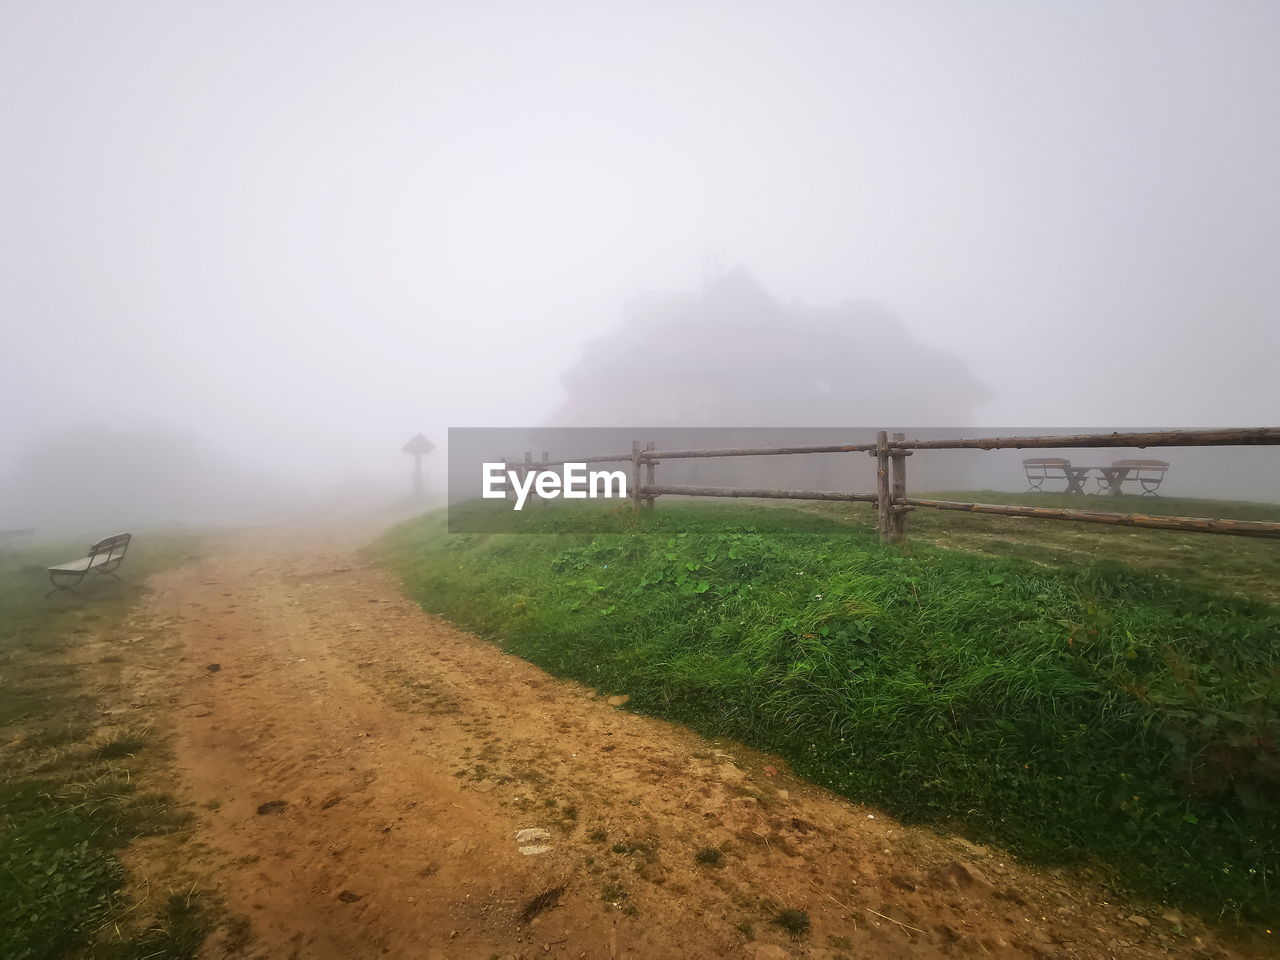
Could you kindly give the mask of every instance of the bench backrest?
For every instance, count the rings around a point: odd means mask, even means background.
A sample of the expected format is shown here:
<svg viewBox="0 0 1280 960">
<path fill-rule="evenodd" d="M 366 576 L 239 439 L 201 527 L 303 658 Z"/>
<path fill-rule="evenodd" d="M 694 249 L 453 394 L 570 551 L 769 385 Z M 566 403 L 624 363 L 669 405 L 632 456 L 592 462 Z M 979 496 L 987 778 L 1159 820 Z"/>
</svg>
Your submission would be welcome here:
<svg viewBox="0 0 1280 960">
<path fill-rule="evenodd" d="M 91 546 L 89 553 L 90 559 L 106 553 L 108 560 L 118 560 L 123 558 L 131 541 L 131 534 L 124 533 L 108 537 L 99 541 Z"/>
</svg>

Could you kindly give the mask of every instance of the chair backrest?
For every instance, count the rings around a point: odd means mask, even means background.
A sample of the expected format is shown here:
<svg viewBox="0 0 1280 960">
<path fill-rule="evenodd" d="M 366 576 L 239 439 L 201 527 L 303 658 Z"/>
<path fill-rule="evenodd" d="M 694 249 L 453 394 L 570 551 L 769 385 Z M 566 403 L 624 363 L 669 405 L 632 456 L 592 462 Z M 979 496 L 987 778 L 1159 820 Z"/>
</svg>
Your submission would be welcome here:
<svg viewBox="0 0 1280 960">
<path fill-rule="evenodd" d="M 109 559 L 123 558 L 131 541 L 131 534 L 125 533 L 105 538 L 92 545 L 90 551 L 90 558 L 103 554 L 107 554 Z"/>
<path fill-rule="evenodd" d="M 1065 478 L 1065 467 L 1070 466 L 1070 461 L 1063 458 L 1030 458 L 1023 460 L 1024 469 L 1029 477 L 1060 478 Z"/>
</svg>

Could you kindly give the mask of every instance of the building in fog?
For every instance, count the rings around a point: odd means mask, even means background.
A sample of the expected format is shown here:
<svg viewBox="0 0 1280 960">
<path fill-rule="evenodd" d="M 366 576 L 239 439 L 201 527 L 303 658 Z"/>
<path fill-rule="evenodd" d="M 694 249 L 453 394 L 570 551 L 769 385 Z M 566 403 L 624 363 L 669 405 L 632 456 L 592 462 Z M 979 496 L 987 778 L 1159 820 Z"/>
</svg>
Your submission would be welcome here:
<svg viewBox="0 0 1280 960">
<path fill-rule="evenodd" d="M 988 394 L 958 358 L 918 343 L 895 314 L 873 303 L 852 300 L 831 308 L 781 304 L 740 267 L 706 286 L 701 296 L 645 296 L 628 301 L 620 328 L 587 344 L 582 358 L 562 376 L 567 396 L 548 422 L 551 426 L 752 427 L 866 427 L 963 426 L 971 423 L 974 406 Z"/>
</svg>

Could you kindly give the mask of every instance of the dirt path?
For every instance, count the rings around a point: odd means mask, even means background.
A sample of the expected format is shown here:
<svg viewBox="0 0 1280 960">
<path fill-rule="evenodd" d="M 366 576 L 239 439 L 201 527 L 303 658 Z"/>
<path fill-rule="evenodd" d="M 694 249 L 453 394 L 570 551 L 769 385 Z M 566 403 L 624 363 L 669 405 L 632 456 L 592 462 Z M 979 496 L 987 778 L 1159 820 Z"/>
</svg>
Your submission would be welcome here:
<svg viewBox="0 0 1280 960">
<path fill-rule="evenodd" d="M 216 543 L 183 568 L 157 579 L 149 613 L 162 655 L 137 680 L 150 685 L 157 729 L 172 729 L 182 794 L 201 818 L 190 861 L 231 907 L 251 917 L 259 956 L 274 958 L 751 958 L 1060 957 L 1237 956 L 1200 925 L 1105 903 L 1101 891 L 1023 868 L 998 852 L 896 823 L 876 810 L 852 805 L 790 776 L 778 761 L 621 710 L 583 686 L 558 680 L 419 610 L 386 574 L 357 560 L 354 537 L 252 533 Z M 811 928 L 795 937 L 773 921 L 782 909 L 806 910 Z M 707 847 L 724 851 L 720 866 L 695 859 Z"/>
</svg>

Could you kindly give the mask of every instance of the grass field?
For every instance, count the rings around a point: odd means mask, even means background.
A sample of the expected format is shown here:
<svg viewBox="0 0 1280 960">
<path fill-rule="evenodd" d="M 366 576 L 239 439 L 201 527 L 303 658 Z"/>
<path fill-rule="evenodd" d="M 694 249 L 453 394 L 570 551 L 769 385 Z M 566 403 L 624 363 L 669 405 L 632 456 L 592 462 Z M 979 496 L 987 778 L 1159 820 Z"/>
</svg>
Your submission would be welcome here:
<svg viewBox="0 0 1280 960">
<path fill-rule="evenodd" d="M 1149 530 L 1040 519 L 1004 517 L 918 508 L 908 516 L 912 541 L 1055 564 L 1068 564 L 1111 559 L 1214 589 L 1280 601 L 1280 542 L 1240 537 Z M 1212 500 L 1125 495 L 1120 497 L 1013 493 L 986 490 L 924 494 L 928 498 L 1003 504 L 1073 508 L 1125 513 L 1274 521 L 1280 521 L 1280 505 Z M 835 504 L 812 504 L 804 507 L 825 516 L 842 517 L 871 531 L 875 506 L 851 509 Z"/>
<path fill-rule="evenodd" d="M 193 958 L 210 925 L 203 899 L 180 893 L 163 896 L 124 921 L 126 875 L 118 853 L 136 838 L 182 831 L 187 818 L 168 798 L 149 786 L 148 771 L 160 749 L 151 731 L 129 725 L 128 710 L 104 724 L 104 710 L 123 706 L 105 699 L 120 656 L 89 661 L 83 652 L 88 640 L 115 631 L 142 595 L 141 583 L 147 574 L 177 561 L 192 550 L 192 537 L 137 537 L 121 570 L 122 585 L 105 580 L 84 589 L 79 601 L 65 595 L 46 600 L 45 565 L 77 557 L 84 544 L 0 553 L 0 957 L 12 960 L 90 955 L 108 960 Z"/>
<path fill-rule="evenodd" d="M 571 512 L 554 506 L 527 511 L 520 524 L 545 534 L 449 534 L 441 512 L 396 527 L 379 548 L 420 604 L 561 675 L 631 697 L 631 706 L 781 753 L 802 773 L 853 798 L 881 803 L 896 814 L 1008 845 L 1026 856 L 1091 870 L 1121 890 L 1164 899 L 1212 915 L 1271 920 L 1280 873 L 1280 608 L 1272 604 L 1280 543 L 916 511 L 910 554 L 874 542 L 867 508 L 828 504 L 808 510 L 664 502 L 651 514 L 617 509 L 600 517 L 601 533 L 574 533 Z M 1276 517 L 1278 508 L 1144 499 L 1143 508 L 1201 515 Z"/>
</svg>

